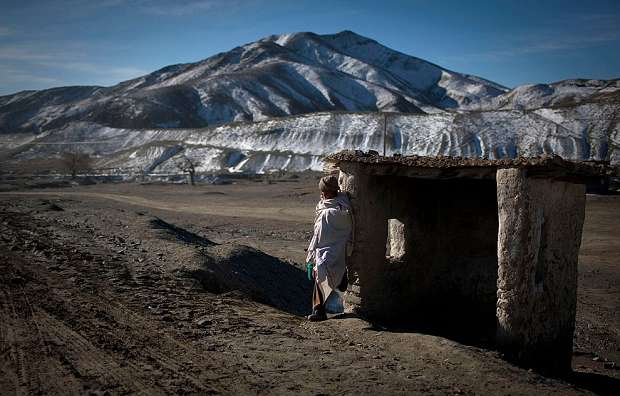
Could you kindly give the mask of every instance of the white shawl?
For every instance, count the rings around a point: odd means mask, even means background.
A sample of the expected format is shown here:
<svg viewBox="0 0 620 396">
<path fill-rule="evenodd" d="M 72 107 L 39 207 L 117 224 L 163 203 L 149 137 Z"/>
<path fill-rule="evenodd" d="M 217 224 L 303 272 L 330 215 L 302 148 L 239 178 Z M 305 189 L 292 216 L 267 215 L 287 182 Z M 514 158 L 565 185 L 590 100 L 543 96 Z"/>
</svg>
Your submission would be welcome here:
<svg viewBox="0 0 620 396">
<path fill-rule="evenodd" d="M 347 268 L 345 263 L 347 246 L 351 239 L 352 223 L 351 205 L 346 194 L 340 192 L 336 198 L 322 200 L 317 204 L 313 237 L 308 248 L 307 262 L 313 262 L 317 271 L 317 280 L 323 292 L 324 299 L 327 300 L 332 289 L 337 289 Z"/>
</svg>

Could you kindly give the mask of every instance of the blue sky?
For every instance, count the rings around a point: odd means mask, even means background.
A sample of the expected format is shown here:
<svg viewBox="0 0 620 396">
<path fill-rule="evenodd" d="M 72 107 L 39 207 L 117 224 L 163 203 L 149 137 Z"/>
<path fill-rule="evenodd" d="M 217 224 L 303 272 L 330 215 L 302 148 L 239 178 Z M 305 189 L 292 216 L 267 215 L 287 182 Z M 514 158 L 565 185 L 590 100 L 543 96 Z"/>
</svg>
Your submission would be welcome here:
<svg viewBox="0 0 620 396">
<path fill-rule="evenodd" d="M 426 0 L 393 1 L 387 0 L 375 1 L 187 0 L 169 1 L 155 0 L 0 0 L 0 95 L 27 89 L 37 89 L 69 85 L 109 85 L 147 73 L 167 65 L 197 61 L 268 35 L 301 31 L 328 33 L 349 30 L 374 39 L 389 47 L 430 61 L 452 70 L 477 75 L 510 87 L 526 83 L 549 82 L 570 78 L 620 78 L 620 0 L 559 1 L 553 0 L 438 1 Z"/>
</svg>

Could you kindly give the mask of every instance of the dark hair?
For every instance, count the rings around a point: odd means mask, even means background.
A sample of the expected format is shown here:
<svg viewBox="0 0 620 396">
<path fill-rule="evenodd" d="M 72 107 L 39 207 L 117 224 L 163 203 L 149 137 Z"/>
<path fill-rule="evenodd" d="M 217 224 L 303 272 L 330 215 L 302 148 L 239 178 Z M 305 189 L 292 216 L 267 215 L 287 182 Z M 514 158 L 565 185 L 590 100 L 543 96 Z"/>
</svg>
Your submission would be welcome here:
<svg viewBox="0 0 620 396">
<path fill-rule="evenodd" d="M 319 189 L 320 191 L 325 193 L 327 192 L 335 194 L 334 196 L 338 194 L 339 189 L 338 182 L 338 177 L 334 175 L 330 175 L 328 176 L 322 177 L 319 182 Z"/>
<path fill-rule="evenodd" d="M 339 195 L 337 191 L 322 191 L 322 192 L 326 198 L 334 198 Z"/>
</svg>

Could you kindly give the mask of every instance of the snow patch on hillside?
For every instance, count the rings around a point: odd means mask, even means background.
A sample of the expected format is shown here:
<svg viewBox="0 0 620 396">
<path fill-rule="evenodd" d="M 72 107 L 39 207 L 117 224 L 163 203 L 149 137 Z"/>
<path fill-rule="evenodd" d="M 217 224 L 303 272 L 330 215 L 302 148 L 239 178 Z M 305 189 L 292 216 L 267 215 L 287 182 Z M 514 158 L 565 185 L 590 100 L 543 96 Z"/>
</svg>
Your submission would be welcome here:
<svg viewBox="0 0 620 396">
<path fill-rule="evenodd" d="M 242 172 L 263 173 L 275 170 L 299 171 L 308 170 L 320 171 L 323 167 L 321 159 L 326 155 L 346 149 L 383 151 L 385 141 L 386 156 L 396 154 L 434 156 L 440 155 L 497 159 L 501 158 L 530 157 L 551 154 L 574 160 L 610 160 L 616 164 L 620 159 L 620 135 L 618 124 L 611 116 L 618 110 L 616 106 L 586 105 L 573 108 L 545 109 L 534 111 L 499 111 L 421 115 L 362 113 L 325 113 L 219 126 L 200 129 L 156 129 L 144 130 L 116 129 L 88 123 L 74 123 L 27 144 L 15 158 L 21 160 L 45 156 L 58 155 L 60 147 L 50 143 L 77 141 L 87 142 L 80 146 L 97 157 L 99 166 L 132 169 L 138 172 L 173 171 L 175 155 L 181 153 L 200 162 L 198 172 Z M 595 115 L 599 121 L 581 120 L 583 114 Z"/>
</svg>

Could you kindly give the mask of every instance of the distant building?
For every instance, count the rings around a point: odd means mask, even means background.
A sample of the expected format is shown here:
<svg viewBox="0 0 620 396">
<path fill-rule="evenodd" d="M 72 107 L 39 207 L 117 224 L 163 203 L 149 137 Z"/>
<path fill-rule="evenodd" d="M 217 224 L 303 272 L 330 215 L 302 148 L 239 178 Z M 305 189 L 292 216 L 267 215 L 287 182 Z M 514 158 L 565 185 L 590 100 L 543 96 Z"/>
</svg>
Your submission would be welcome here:
<svg viewBox="0 0 620 396">
<path fill-rule="evenodd" d="M 569 162 L 557 157 L 497 160 L 471 159 L 447 157 L 383 157 L 375 153 L 345 151 L 328 157 L 326 161 L 339 169 L 341 189 L 350 195 L 355 218 L 353 253 L 348 262 L 350 286 L 345 299 L 357 311 L 372 319 L 400 324 L 412 324 L 423 329 L 435 329 L 456 335 L 473 335 L 490 340 L 511 359 L 521 364 L 548 372 L 560 373 L 571 370 L 572 342 L 575 323 L 577 284 L 577 267 L 585 206 L 585 184 L 603 178 L 608 170 L 605 165 Z"/>
</svg>

